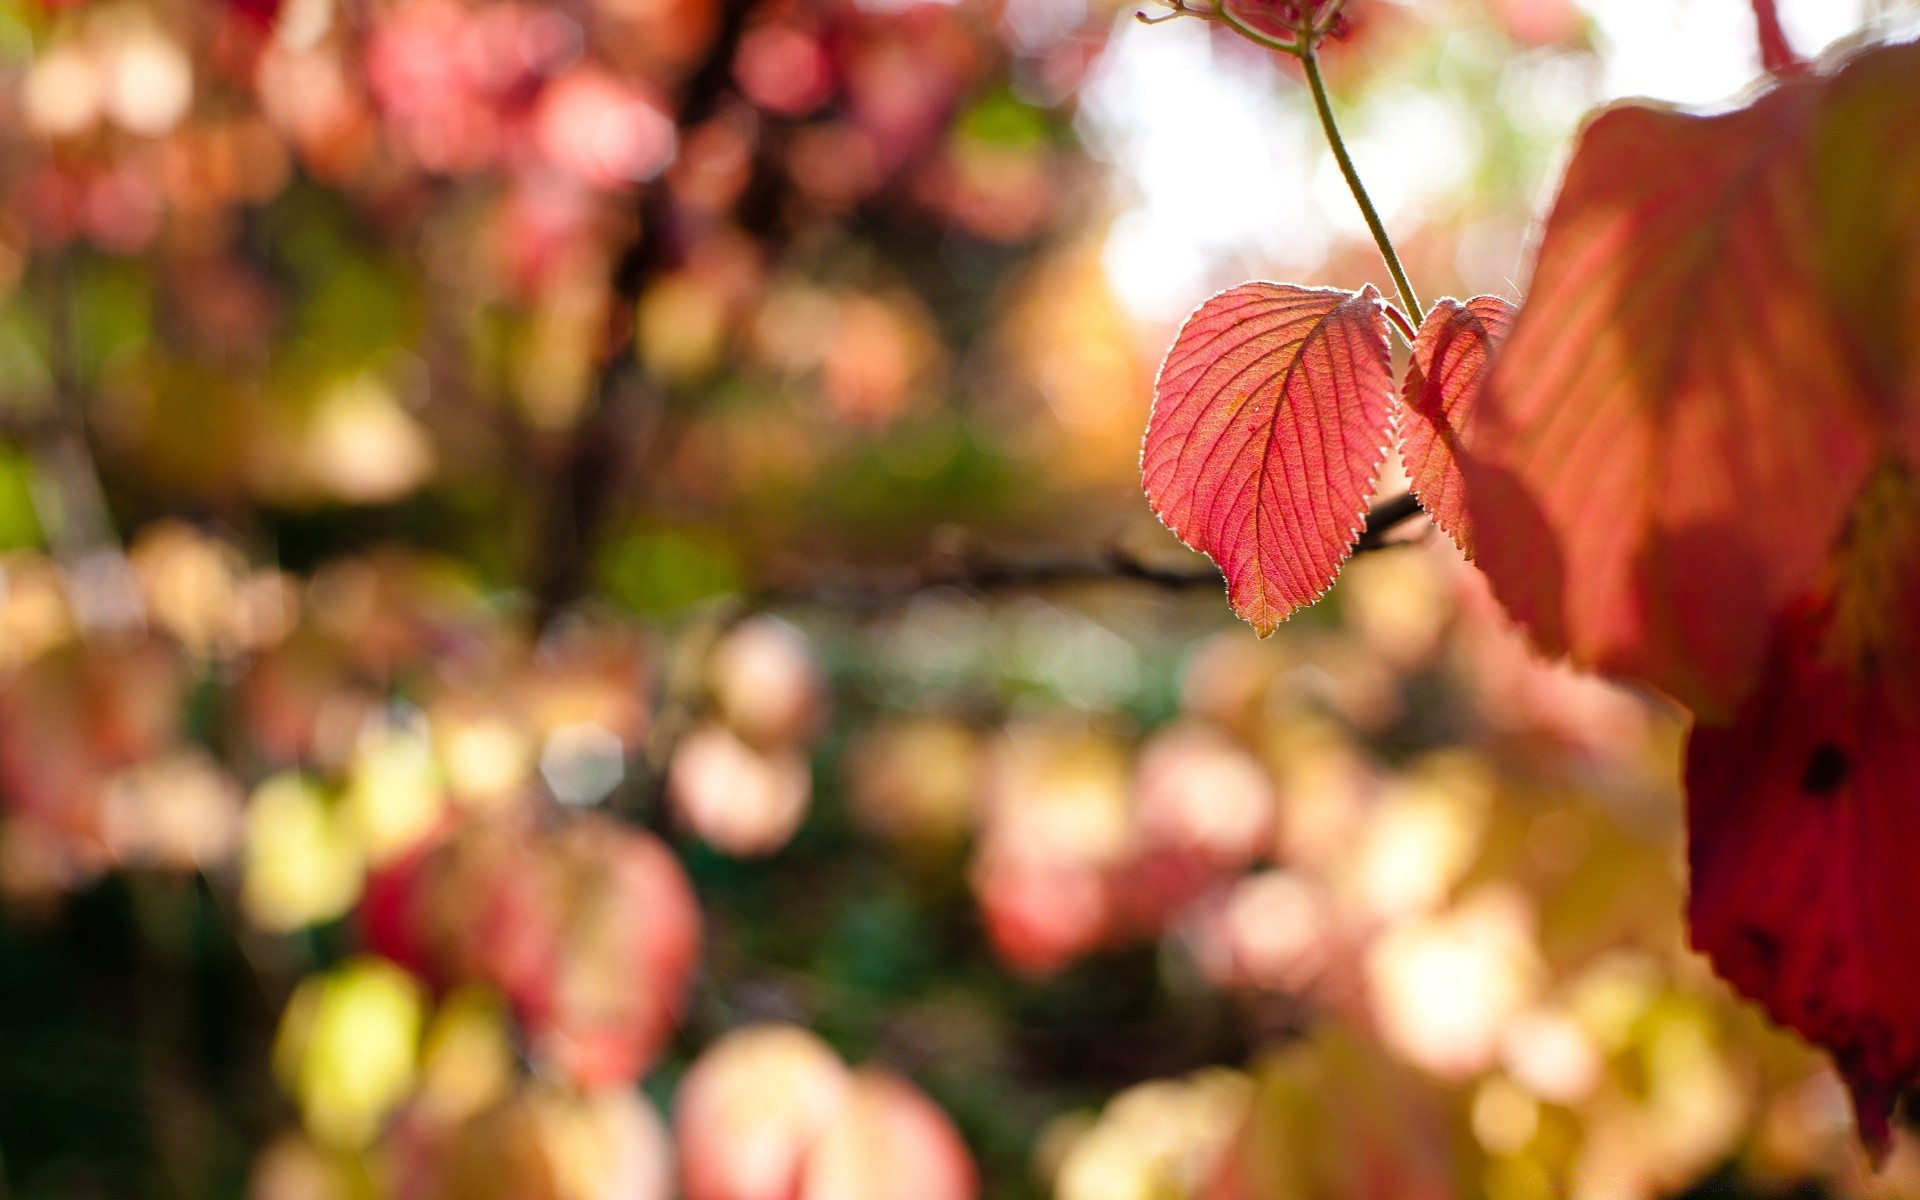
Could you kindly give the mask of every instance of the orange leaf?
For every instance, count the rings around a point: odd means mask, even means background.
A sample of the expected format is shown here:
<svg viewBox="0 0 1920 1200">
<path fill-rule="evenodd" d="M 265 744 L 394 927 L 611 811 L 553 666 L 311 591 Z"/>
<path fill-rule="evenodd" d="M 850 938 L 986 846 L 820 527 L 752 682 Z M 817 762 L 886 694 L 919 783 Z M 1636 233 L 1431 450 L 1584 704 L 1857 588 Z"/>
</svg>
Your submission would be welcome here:
<svg viewBox="0 0 1920 1200">
<path fill-rule="evenodd" d="M 1264 636 L 1295 610 L 1322 595 L 1355 544 L 1390 437 L 1393 399 L 1386 319 L 1379 296 L 1370 286 L 1356 293 L 1257 282 L 1238 285 L 1207 300 L 1187 319 L 1161 368 L 1143 452 L 1143 480 L 1154 511 L 1187 545 L 1211 555 L 1222 568 L 1235 611 Z"/>
<path fill-rule="evenodd" d="M 1463 302 L 1443 297 L 1429 310 L 1417 334 L 1403 384 L 1402 456 L 1416 497 L 1438 525 L 1471 557 L 1473 550 L 1465 487 L 1458 462 L 1461 448 L 1471 436 L 1478 396 L 1493 353 L 1511 328 L 1515 306 L 1501 298 L 1484 294 Z"/>
<path fill-rule="evenodd" d="M 1843 319 L 1856 361 L 1862 365 L 1882 415 L 1889 421 L 1908 464 L 1920 470 L 1920 341 L 1913 332 L 1920 328 L 1920 141 L 1912 133 L 1920 124 L 1920 43 L 1877 48 L 1856 58 L 1826 84 L 1813 169 L 1823 221 L 1819 249 L 1826 272 L 1827 290 Z"/>
<path fill-rule="evenodd" d="M 1876 453 L 1881 405 L 1858 366 L 1842 309 L 1829 294 L 1815 153 L 1827 80 L 1799 80 L 1778 86 L 1745 109 L 1706 118 L 1634 105 L 1605 111 L 1587 127 L 1547 224 L 1528 300 L 1482 394 L 1474 442 L 1465 464 L 1479 561 L 1501 599 L 1545 647 L 1590 666 L 1655 682 L 1701 713 L 1725 713 L 1748 691 L 1765 660 L 1773 620 L 1815 578 Z"/>
</svg>

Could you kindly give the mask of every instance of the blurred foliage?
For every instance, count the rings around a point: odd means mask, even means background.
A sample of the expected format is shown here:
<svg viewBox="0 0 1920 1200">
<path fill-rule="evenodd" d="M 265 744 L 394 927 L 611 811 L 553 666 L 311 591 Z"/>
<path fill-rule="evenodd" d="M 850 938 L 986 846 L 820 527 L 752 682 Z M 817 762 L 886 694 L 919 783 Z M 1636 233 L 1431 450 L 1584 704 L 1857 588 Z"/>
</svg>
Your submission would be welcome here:
<svg viewBox="0 0 1920 1200">
<path fill-rule="evenodd" d="M 0 1174 L 7 1196 L 739 1198 L 942 1197 L 1178 1198 L 1872 1194 L 1920 1170 L 1904 1143 L 1880 1183 L 1858 1159 L 1832 1072 L 1731 999 L 1681 944 L 1675 718 L 1651 704 L 1531 660 L 1470 569 L 1428 542 L 1363 557 L 1331 599 L 1263 643 L 1230 624 L 1217 594 L 1106 579 L 971 587 L 978 551 L 1193 565 L 1144 512 L 1135 476 L 1158 326 L 1121 301 L 1104 260 L 1129 185 L 1115 117 L 1082 103 L 1120 41 L 1151 37 L 1109 5 L 808 1 L 0 0 L 0 901 Z M 1465 295 L 1511 275 L 1537 188 L 1593 84 L 1595 48 L 1580 10 L 1553 0 L 1375 1 L 1328 67 L 1362 131 L 1443 105 L 1467 169 L 1404 207 L 1415 276 Z M 1314 223 L 1294 244 L 1333 282 L 1381 275 L 1368 243 Z M 1260 62 L 1274 105 L 1305 112 L 1290 78 Z M 1220 43 L 1214 63 L 1245 76 L 1244 49 Z"/>
</svg>

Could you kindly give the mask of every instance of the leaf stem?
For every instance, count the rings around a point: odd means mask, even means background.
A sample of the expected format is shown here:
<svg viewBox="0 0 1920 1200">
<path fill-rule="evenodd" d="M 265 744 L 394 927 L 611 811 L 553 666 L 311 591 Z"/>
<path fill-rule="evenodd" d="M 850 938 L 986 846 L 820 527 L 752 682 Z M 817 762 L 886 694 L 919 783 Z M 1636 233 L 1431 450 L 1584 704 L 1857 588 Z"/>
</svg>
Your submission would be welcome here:
<svg viewBox="0 0 1920 1200">
<path fill-rule="evenodd" d="M 1313 47 L 1310 43 L 1297 52 L 1305 71 L 1321 123 L 1330 147 L 1392 276 L 1402 302 L 1415 324 L 1424 319 L 1424 311 L 1389 238 L 1382 221 L 1368 195 L 1338 129 Z"/>
<path fill-rule="evenodd" d="M 1765 70 L 1771 74 L 1782 74 L 1794 71 L 1804 65 L 1786 35 L 1779 17 L 1775 0 L 1752 0 L 1758 44 Z"/>
</svg>

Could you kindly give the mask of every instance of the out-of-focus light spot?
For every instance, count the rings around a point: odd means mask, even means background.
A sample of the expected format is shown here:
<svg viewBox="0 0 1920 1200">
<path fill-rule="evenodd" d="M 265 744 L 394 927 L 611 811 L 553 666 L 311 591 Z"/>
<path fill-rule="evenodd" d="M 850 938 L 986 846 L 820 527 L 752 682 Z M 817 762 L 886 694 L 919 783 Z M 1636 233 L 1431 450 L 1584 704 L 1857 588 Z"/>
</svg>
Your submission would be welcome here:
<svg viewBox="0 0 1920 1200">
<path fill-rule="evenodd" d="M 162 520 L 142 531 L 128 558 L 140 585 L 149 615 L 195 653 L 207 655 L 233 648 L 239 588 L 245 562 L 232 547 L 179 522 Z"/>
<path fill-rule="evenodd" d="M 958 0 L 856 0 L 857 7 L 869 12 L 885 14 L 902 12 L 919 3 L 951 5 L 958 3 Z"/>
<path fill-rule="evenodd" d="M 311 976 L 301 982 L 289 1002 L 272 1050 L 276 1074 L 297 1103 L 309 1134 L 322 1145 L 359 1150 L 373 1138 L 386 1115 L 405 1097 L 414 1079 L 423 1005 L 420 988 L 406 972 L 379 959 L 362 959 L 324 975 Z"/>
<path fill-rule="evenodd" d="M 1447 198 L 1469 183 L 1480 153 L 1475 130 L 1458 106 L 1429 92 L 1413 89 L 1380 89 L 1370 92 L 1363 106 L 1343 123 L 1343 135 L 1370 197 L 1385 221 L 1402 223 L 1418 216 L 1422 203 Z M 1335 229 L 1358 241 L 1371 235 L 1336 163 L 1329 154 L 1318 150 L 1309 161 L 1318 163 L 1312 184 L 1320 211 Z"/>
<path fill-rule="evenodd" d="M 1501 1061 L 1516 1083 L 1543 1100 L 1570 1106 L 1583 1100 L 1599 1085 L 1605 1064 L 1590 1034 L 1574 1019 L 1564 1012 L 1542 1009 L 1523 1014 L 1508 1026 L 1501 1041 Z"/>
<path fill-rule="evenodd" d="M 1384 1041 L 1412 1062 L 1436 1074 L 1456 1078 L 1473 1074 L 1491 1063 L 1505 1026 L 1530 1000 L 1543 970 L 1533 941 L 1532 914 L 1521 894 L 1491 887 L 1448 913 L 1397 925 L 1374 944 L 1368 956 L 1367 969 L 1372 1005 Z"/>
<path fill-rule="evenodd" d="M 279 45 L 289 51 L 299 53 L 314 48 L 333 26 L 335 12 L 334 0 L 287 0 L 280 7 L 275 24 L 275 39 Z"/>
<path fill-rule="evenodd" d="M 1280 858 L 1293 864 L 1315 868 L 1331 876 L 1347 870 L 1366 815 L 1381 785 L 1376 771 L 1336 725 L 1322 717 L 1301 716 L 1270 730 L 1263 757 L 1276 770 L 1281 798 Z"/>
<path fill-rule="evenodd" d="M 707 374 L 719 361 L 726 346 L 727 316 L 726 297 L 708 281 L 685 271 L 666 275 L 648 287 L 636 306 L 636 332 L 641 360 L 652 375 L 667 381 L 681 383 L 695 381 Z"/>
<path fill-rule="evenodd" d="M 1328 960 L 1333 921 L 1327 896 L 1305 878 L 1291 871 L 1276 870 L 1250 875 L 1235 884 L 1227 898 L 1223 914 L 1226 957 L 1224 982 L 1245 987 L 1297 993 L 1312 984 Z"/>
<path fill-rule="evenodd" d="M 1435 651 L 1454 610 L 1446 583 L 1448 566 L 1424 549 L 1405 549 L 1393 553 L 1362 556 L 1344 567 L 1337 586 L 1342 618 L 1352 625 L 1367 645 L 1398 668 L 1410 668 L 1429 658 Z"/>
<path fill-rule="evenodd" d="M 881 425 L 902 413 L 936 359 L 939 342 L 924 315 L 902 302 L 876 296 L 850 296 L 840 305 L 822 365 L 822 388 L 835 414 L 851 424 Z"/>
<path fill-rule="evenodd" d="M 759 751 L 720 725 L 707 725 L 686 736 L 676 750 L 669 771 L 669 793 L 676 815 L 697 835 L 724 853 L 745 858 L 770 854 L 787 844 L 806 815 L 811 786 L 806 760 L 793 750 Z"/>
<path fill-rule="evenodd" d="M 1566 41 L 1580 33 L 1582 18 L 1574 0 L 1494 0 L 1493 7 L 1508 35 L 1524 45 L 1544 46 Z"/>
<path fill-rule="evenodd" d="M 562 1200 L 669 1200 L 672 1195 L 672 1154 L 664 1122 L 645 1096 L 629 1086 L 596 1090 L 584 1095 L 557 1089 L 536 1089 L 529 1102 L 553 1178 L 553 1194 Z"/>
<path fill-rule="evenodd" d="M 796 1195 L 808 1152 L 841 1105 L 852 1082 L 851 1074 L 825 1042 L 800 1028 L 783 1025 L 761 1025 L 730 1033 L 701 1054 L 679 1085 L 675 1099 L 674 1130 L 686 1200 L 779 1200 Z"/>
<path fill-rule="evenodd" d="M 513 1084 L 516 1066 L 506 1010 L 490 990 L 467 986 L 450 994 L 435 1013 L 425 1038 L 421 1062 L 421 1080 L 413 1106 L 427 1121 L 444 1126 L 459 1122 L 504 1098 Z"/>
<path fill-rule="evenodd" d="M 236 595 L 233 615 L 233 636 L 242 649 L 254 651 L 265 650 L 282 642 L 293 630 L 299 619 L 299 588 L 290 574 L 274 569 L 263 569 L 254 572 L 241 582 Z"/>
<path fill-rule="evenodd" d="M 435 458 L 432 443 L 417 421 L 404 410 L 389 387 L 373 376 L 360 376 L 328 388 L 319 399 L 303 438 L 303 463 L 310 485 L 350 503 L 375 504 L 396 500 L 415 489 L 432 470 Z"/>
<path fill-rule="evenodd" d="M 1273 640 L 1256 640 L 1249 631 L 1235 631 L 1212 636 L 1196 647 L 1185 664 L 1181 684 L 1182 706 L 1189 712 L 1213 720 L 1229 728 L 1243 729 L 1264 716 L 1265 702 L 1274 678 L 1285 665 L 1279 643 Z"/>
<path fill-rule="evenodd" d="M 106 64 L 104 106 L 109 116 L 122 128 L 137 134 L 160 135 L 173 128 L 188 113 L 193 97 L 192 67 L 185 53 L 179 46 L 151 29 L 130 33 L 114 45 Z"/>
<path fill-rule="evenodd" d="M 1687 0 L 1659 5 L 1638 0 L 1582 0 L 1582 7 L 1592 16 L 1601 36 L 1605 98 L 1637 96 L 1688 104 L 1716 104 L 1732 99 L 1761 75 L 1751 5 L 1745 0 Z M 1810 58 L 1862 25 L 1868 16 L 1866 0 L 1782 0 L 1779 6 L 1783 25 L 1798 52 Z"/>
<path fill-rule="evenodd" d="M 976 896 L 992 948 L 1001 961 L 1019 973 L 1046 976 L 1102 944 L 1114 923 L 1116 907 L 1112 881 L 1103 869 L 1075 861 L 1027 857 L 990 851 L 976 859 L 969 872 L 969 881 Z"/>
<path fill-rule="evenodd" d="M 247 810 L 242 900 L 249 917 L 260 927 L 277 933 L 342 916 L 359 896 L 363 878 L 363 861 L 358 842 L 331 811 L 317 785 L 293 773 L 270 777 L 256 789 Z"/>
<path fill-rule="evenodd" d="M 1778 1091 L 1771 1099 L 1762 1118 L 1756 1148 L 1760 1169 L 1784 1176 L 1817 1173 L 1853 1146 L 1854 1117 L 1846 1086 L 1832 1066 L 1823 1066 L 1802 1080 Z M 1912 1143 L 1903 1137 L 1896 1144 L 1896 1159 L 1905 1147 L 1910 1156 Z"/>
<path fill-rule="evenodd" d="M 1141 318 L 1163 321 L 1179 318 L 1202 299 L 1226 266 L 1253 254 L 1282 271 L 1317 261 L 1324 249 L 1326 223 L 1302 180 L 1300 165 L 1322 152 L 1310 112 L 1291 91 L 1283 98 L 1270 63 L 1251 56 L 1220 53 L 1204 23 L 1179 21 L 1147 30 L 1132 20 L 1130 8 L 1125 13 L 1083 94 L 1082 111 L 1090 142 L 1118 166 L 1136 199 L 1111 228 L 1105 255 L 1106 268 L 1124 305 Z"/>
<path fill-rule="evenodd" d="M 39 554 L 23 553 L 0 558 L 0 664 L 15 666 L 28 662 L 71 638 L 75 621 L 69 609 L 59 569 L 51 560 Z"/>
<path fill-rule="evenodd" d="M 405 852 L 425 838 L 440 821 L 445 805 L 440 769 L 428 739 L 413 730 L 382 725 L 363 734 L 351 763 L 343 803 L 354 822 L 370 860 L 376 864 Z"/>
<path fill-rule="evenodd" d="M 81 556 L 67 565 L 64 582 L 65 591 L 71 611 L 80 629 L 97 632 L 131 632 L 141 627 L 145 619 L 145 605 L 135 576 L 124 554 L 117 548 L 103 548 Z"/>
<path fill-rule="evenodd" d="M 255 1161 L 249 1178 L 247 1195 L 250 1200 L 339 1200 L 371 1194 L 375 1188 L 363 1164 L 352 1157 L 323 1149 L 299 1134 L 286 1134 L 277 1138 L 264 1149 Z"/>
<path fill-rule="evenodd" d="M 1275 816 L 1271 783 L 1257 761 L 1240 744 L 1213 728 L 1196 723 L 1170 727 L 1155 734 L 1142 750 L 1136 772 L 1136 814 L 1146 842 L 1193 855 L 1214 867 L 1241 868 L 1272 848 Z"/>
<path fill-rule="evenodd" d="M 541 776 L 556 798 L 566 804 L 579 806 L 597 803 L 611 793 L 625 778 L 625 748 L 619 737 L 603 726 L 593 722 L 575 722 L 558 726 L 548 734 L 539 758 Z"/>
<path fill-rule="evenodd" d="M 1060 861 L 1104 867 L 1120 864 L 1136 847 L 1126 755 L 1118 740 L 1069 728 L 1036 726 L 1009 728 L 995 754 L 988 784 L 988 850 L 1014 857 Z"/>
<path fill-rule="evenodd" d="M 515 56 L 522 67 L 535 74 L 552 74 L 579 59 L 585 38 L 580 22 L 566 12 L 550 8 L 537 8 L 524 14 L 514 41 Z"/>
<path fill-rule="evenodd" d="M 22 86 L 21 100 L 28 127 L 46 136 L 71 136 L 86 132 L 98 118 L 104 98 L 104 79 L 92 55 L 77 45 L 61 44 L 34 60 Z"/>
<path fill-rule="evenodd" d="M 832 65 L 822 45 L 811 34 L 784 23 L 770 23 L 749 31 L 742 38 L 733 66 L 734 77 L 746 97 L 761 108 L 785 117 L 802 117 L 816 110 L 831 97 L 833 88 Z"/>
<path fill-rule="evenodd" d="M 1622 950 L 1603 957 L 1585 971 L 1570 989 L 1568 1007 L 1574 1017 L 1604 1051 L 1616 1052 L 1627 1044 L 1637 1024 L 1653 1001 L 1661 982 L 1660 970 L 1652 961 L 1637 952 Z"/>
<path fill-rule="evenodd" d="M 1535 1099 L 1503 1077 L 1494 1075 L 1482 1081 L 1474 1093 L 1470 1117 L 1475 1136 L 1485 1150 L 1495 1154 L 1513 1154 L 1524 1148 L 1532 1139 L 1539 1126 L 1539 1106 Z"/>
<path fill-rule="evenodd" d="M 543 93 L 534 119 L 538 145 L 550 161 L 590 184 L 603 188 L 651 180 L 667 167 L 675 154 L 677 134 L 673 121 L 655 104 L 611 75 L 594 68 L 580 66 L 552 82 Z"/>
<path fill-rule="evenodd" d="M 916 847 L 937 848 L 956 844 L 972 829 L 978 809 L 980 778 L 980 739 L 974 731 L 959 723 L 935 717 L 915 717 L 868 728 L 849 750 L 846 760 L 848 799 L 855 818 L 864 828 L 890 841 Z"/>
<path fill-rule="evenodd" d="M 493 809 L 508 801 L 526 780 L 533 763 L 533 750 L 527 736 L 516 723 L 497 715 L 464 718 L 450 715 L 435 721 L 436 743 L 452 789 L 462 801 L 476 808 Z"/>
<path fill-rule="evenodd" d="M 1744 1125 L 1751 1092 L 1722 1056 L 1712 1022 L 1697 999 L 1670 994 L 1655 1003 L 1636 1030 L 1633 1050 L 1640 1084 L 1632 1104 L 1606 1107 L 1590 1113 L 1583 1143 L 1573 1171 L 1572 1190 L 1576 1195 L 1633 1196 L 1673 1194 L 1729 1154 Z"/>
<path fill-rule="evenodd" d="M 1072 1142 L 1060 1165 L 1054 1191 L 1057 1200 L 1159 1200 L 1164 1197 L 1213 1195 L 1216 1174 L 1253 1103 L 1254 1083 L 1239 1073 L 1215 1068 L 1178 1081 L 1156 1081 L 1134 1086 L 1114 1098 L 1092 1128 Z"/>
<path fill-rule="evenodd" d="M 1054 47 L 1059 41 L 1075 32 L 1087 20 L 1088 8 L 1085 0 L 1010 0 L 1003 6 L 1001 19 L 1016 49 L 1025 54 L 1039 54 Z"/>
<path fill-rule="evenodd" d="M 748 739 L 763 744 L 794 742 L 811 735 L 821 720 L 824 703 L 824 681 L 810 641 L 795 627 L 774 617 L 758 617 L 733 626 L 715 648 L 710 661 L 709 680 L 720 714 L 730 727 Z"/>
<path fill-rule="evenodd" d="M 1390 784 L 1369 820 L 1352 862 L 1352 885 L 1361 903 L 1376 916 L 1391 917 L 1430 910 L 1442 903 L 1469 866 L 1478 849 L 1492 795 L 1492 782 L 1485 768 L 1462 756 L 1439 757 Z"/>
<path fill-rule="evenodd" d="M 948 1117 L 912 1084 L 883 1070 L 866 1068 L 855 1072 L 838 1110 L 809 1152 L 798 1200 L 974 1200 L 978 1190 L 976 1172 L 966 1147 Z"/>
<path fill-rule="evenodd" d="M 238 785 L 203 752 L 186 751 L 123 771 L 107 781 L 100 800 L 101 835 L 117 861 L 127 865 L 156 864 L 180 870 L 208 869 L 225 861 L 240 843 L 241 807 Z"/>
</svg>

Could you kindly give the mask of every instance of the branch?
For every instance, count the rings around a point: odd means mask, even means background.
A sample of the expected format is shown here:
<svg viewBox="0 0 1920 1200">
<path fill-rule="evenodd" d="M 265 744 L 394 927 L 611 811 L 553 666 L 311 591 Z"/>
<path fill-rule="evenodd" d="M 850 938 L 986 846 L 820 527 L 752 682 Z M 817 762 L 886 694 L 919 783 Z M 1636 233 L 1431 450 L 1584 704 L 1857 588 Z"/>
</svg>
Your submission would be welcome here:
<svg viewBox="0 0 1920 1200">
<path fill-rule="evenodd" d="M 1169 591 L 1223 588 L 1225 579 L 1214 564 L 1167 566 L 1144 562 L 1123 550 L 1117 548 L 1085 555 L 975 556 L 964 553 L 931 556 L 916 566 L 870 570 L 855 569 L 797 577 L 762 587 L 742 611 L 808 604 L 860 611 L 875 611 L 895 607 L 930 589 L 949 587 L 982 595 L 1065 584 L 1129 582 Z M 1411 493 L 1401 493 L 1374 506 L 1354 550 L 1355 555 L 1383 549 L 1407 540 L 1391 536 L 1402 525 L 1423 511 Z"/>
<path fill-rule="evenodd" d="M 541 623 L 576 598 L 583 589 L 597 540 L 619 481 L 658 417 L 665 400 L 640 370 L 631 338 L 600 370 L 588 406 L 565 445 L 537 503 L 538 541 L 531 575 Z M 630 325 L 632 308 L 654 276 L 679 265 L 685 251 L 685 236 L 664 173 L 639 192 L 637 235 L 612 265 L 611 280 L 617 320 Z M 732 65 L 754 0 L 724 0 L 719 9 L 719 23 L 700 63 L 687 78 L 676 96 L 676 124 L 683 132 L 715 115 L 729 91 Z"/>
</svg>

